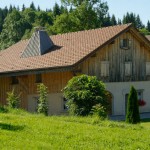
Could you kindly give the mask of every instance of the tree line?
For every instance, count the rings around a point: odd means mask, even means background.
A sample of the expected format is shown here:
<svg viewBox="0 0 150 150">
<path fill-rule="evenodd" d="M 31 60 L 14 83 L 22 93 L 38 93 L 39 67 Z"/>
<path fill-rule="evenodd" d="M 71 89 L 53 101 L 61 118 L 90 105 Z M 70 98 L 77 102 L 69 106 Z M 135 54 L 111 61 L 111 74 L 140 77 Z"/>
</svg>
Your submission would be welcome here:
<svg viewBox="0 0 150 150">
<path fill-rule="evenodd" d="M 144 25 L 141 20 L 140 16 L 133 13 L 128 12 L 124 15 L 122 19 L 116 19 L 115 15 L 109 15 L 109 8 L 106 2 L 101 2 L 101 0 L 61 0 L 61 5 L 55 4 L 52 9 L 46 9 L 46 11 L 41 10 L 39 5 L 36 9 L 33 1 L 27 9 L 24 4 L 21 8 L 10 5 L 10 7 L 0 8 L 0 49 L 4 49 L 14 44 L 20 40 L 29 38 L 34 31 L 34 27 L 40 26 L 45 27 L 49 35 L 59 34 L 78 31 L 98 28 L 110 26 L 120 24 L 132 23 L 137 28 L 144 34 L 150 34 L 150 21 L 147 22 L 147 25 Z"/>
</svg>

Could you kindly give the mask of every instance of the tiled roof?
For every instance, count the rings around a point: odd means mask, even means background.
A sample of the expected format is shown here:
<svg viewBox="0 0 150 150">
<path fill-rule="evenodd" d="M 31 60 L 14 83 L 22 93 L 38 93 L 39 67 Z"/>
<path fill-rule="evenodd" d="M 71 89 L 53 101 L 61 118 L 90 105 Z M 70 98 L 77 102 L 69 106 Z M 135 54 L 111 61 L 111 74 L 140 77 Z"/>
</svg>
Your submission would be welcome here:
<svg viewBox="0 0 150 150">
<path fill-rule="evenodd" d="M 101 46 L 102 46 L 117 36 L 121 33 L 127 30 L 131 27 L 131 24 L 127 24 L 123 25 L 120 25 L 102 28 L 98 29 L 82 31 L 52 36 L 51 37 L 52 40 L 55 45 L 53 49 L 52 49 L 47 53 L 43 55 L 31 57 L 24 58 L 20 57 L 26 48 L 29 40 L 24 40 L 19 42 L 8 48 L 7 49 L 0 52 L 0 74 L 4 73 L 15 72 L 27 71 L 45 69 L 49 68 L 50 70 L 51 68 L 68 67 L 74 65 L 82 60 L 89 55 L 94 51 Z"/>
<path fill-rule="evenodd" d="M 150 42 L 150 35 L 146 35 L 146 37 Z"/>
</svg>

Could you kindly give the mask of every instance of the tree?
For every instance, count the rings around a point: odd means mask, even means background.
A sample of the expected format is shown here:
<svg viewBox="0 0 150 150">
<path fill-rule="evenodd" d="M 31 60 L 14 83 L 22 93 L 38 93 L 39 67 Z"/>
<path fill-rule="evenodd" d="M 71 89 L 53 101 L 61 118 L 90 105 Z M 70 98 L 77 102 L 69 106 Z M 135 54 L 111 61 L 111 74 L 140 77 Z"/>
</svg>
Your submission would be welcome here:
<svg viewBox="0 0 150 150">
<path fill-rule="evenodd" d="M 30 8 L 35 11 L 36 11 L 36 8 L 33 2 L 30 4 Z"/>
<path fill-rule="evenodd" d="M 54 17 L 55 17 L 61 14 L 61 11 L 59 6 L 56 2 L 53 8 L 53 13 Z"/>
<path fill-rule="evenodd" d="M 22 6 L 22 11 L 24 11 L 26 9 L 24 3 Z"/>
<path fill-rule="evenodd" d="M 147 26 L 148 27 L 146 27 L 149 32 L 150 32 L 150 21 L 148 19 Z"/>
<path fill-rule="evenodd" d="M 53 20 L 52 13 L 50 12 L 40 11 L 36 13 L 36 17 L 35 21 L 33 25 L 36 26 L 40 26 L 45 27 L 48 23 L 48 25 L 52 25 L 53 24 Z"/>
<path fill-rule="evenodd" d="M 13 10 L 13 8 L 11 4 L 8 11 L 10 14 Z"/>
<path fill-rule="evenodd" d="M 48 93 L 47 95 L 48 92 L 47 87 L 42 83 L 37 86 L 37 90 L 39 94 L 38 105 L 38 110 L 37 108 L 39 114 L 40 113 L 41 113 L 45 115 L 48 115 L 48 110 L 47 97 Z"/>
<path fill-rule="evenodd" d="M 144 26 L 141 20 L 139 15 L 135 15 L 134 13 L 128 13 L 127 11 L 126 15 L 123 16 L 123 22 L 122 20 L 123 24 L 130 23 L 132 23 L 134 26 L 135 27 L 139 29 L 145 28 L 144 27 Z"/>
<path fill-rule="evenodd" d="M 106 100 L 106 94 L 104 83 L 103 84 L 100 80 L 99 82 L 95 76 L 80 75 L 82 76 L 78 76 L 74 77 L 71 79 L 63 90 L 64 97 L 68 100 L 69 112 L 72 114 L 76 115 L 80 115 L 84 116 L 89 115 L 90 111 L 91 111 L 92 107 L 98 104 L 102 104 L 100 105 L 106 108 L 107 104 L 108 104 Z"/>
<path fill-rule="evenodd" d="M 73 8 L 73 10 L 71 10 L 71 12 L 74 11 L 74 17 L 79 20 L 79 27 L 85 28 L 84 27 L 83 23 L 84 24 L 86 23 L 85 29 L 91 29 L 97 27 L 103 27 L 104 25 L 104 19 L 108 11 L 108 6 L 106 2 L 101 2 L 101 0 L 61 0 L 63 5 L 65 6 L 69 6 Z M 81 26 L 80 24 L 81 22 Z"/>
<path fill-rule="evenodd" d="M 111 18 L 111 25 L 117 25 L 117 23 L 114 13 Z"/>
<path fill-rule="evenodd" d="M 37 10 L 40 11 L 41 11 L 39 4 Z"/>
<path fill-rule="evenodd" d="M 134 87 L 132 85 L 130 91 L 128 98 L 127 108 L 126 121 L 128 123 L 135 124 L 140 122 L 139 107 L 138 102 L 137 93 Z"/>
<path fill-rule="evenodd" d="M 3 25 L 3 29 L 0 36 L 0 48 L 3 49 L 8 47 L 17 42 L 21 39 L 24 34 L 25 30 L 29 27 L 28 21 L 27 23 L 26 21 L 17 10 L 13 10 L 12 13 L 11 13 L 7 16 Z"/>
<path fill-rule="evenodd" d="M 108 27 L 106 26 L 111 26 L 112 25 L 111 18 L 108 12 L 107 17 L 106 15 L 103 19 L 103 26 Z"/>
<path fill-rule="evenodd" d="M 139 15 L 137 15 L 136 20 L 136 28 L 140 29 L 144 28 L 144 26 L 141 20 Z"/>
<path fill-rule="evenodd" d="M 77 24 L 78 20 L 76 20 L 72 14 L 68 13 L 64 13 L 64 14 L 59 15 L 61 16 L 57 16 L 55 22 L 54 20 L 54 25 L 52 26 L 50 30 L 51 30 L 51 33 L 56 34 L 60 33 L 64 33 L 78 31 L 79 28 L 77 28 Z"/>
</svg>

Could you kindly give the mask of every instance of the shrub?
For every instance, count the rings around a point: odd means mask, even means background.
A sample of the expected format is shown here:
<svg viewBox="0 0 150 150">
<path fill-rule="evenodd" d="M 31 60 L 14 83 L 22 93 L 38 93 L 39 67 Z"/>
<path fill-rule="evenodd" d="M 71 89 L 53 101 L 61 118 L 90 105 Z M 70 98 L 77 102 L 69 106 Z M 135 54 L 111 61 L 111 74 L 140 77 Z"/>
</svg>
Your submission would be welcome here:
<svg viewBox="0 0 150 150">
<path fill-rule="evenodd" d="M 41 113 L 45 115 L 48 115 L 48 111 L 47 96 L 47 92 L 48 94 L 47 87 L 42 83 L 38 85 L 37 90 L 39 94 L 38 104 L 38 108 L 37 109 L 38 113 Z"/>
<path fill-rule="evenodd" d="M 0 113 L 4 113 L 8 112 L 8 108 L 7 110 L 6 106 L 2 106 L 0 103 Z"/>
<path fill-rule="evenodd" d="M 106 108 L 100 104 L 96 104 L 96 105 L 92 107 L 91 112 L 91 113 L 93 116 L 97 116 L 101 119 L 105 119 L 107 117 Z"/>
<path fill-rule="evenodd" d="M 72 78 L 68 83 L 67 85 L 63 90 L 64 97 L 68 100 L 68 104 L 69 112 L 75 115 L 80 115 L 84 116 L 89 115 L 90 112 L 93 106 L 97 105 L 95 104 L 100 104 L 104 107 L 106 107 L 108 104 L 106 100 L 106 97 L 105 92 L 106 94 L 104 83 L 103 83 L 100 81 L 94 76 L 80 75 L 82 76 L 77 76 Z"/>
<path fill-rule="evenodd" d="M 19 108 L 20 100 L 20 95 L 17 95 L 14 90 L 13 88 L 13 90 L 7 93 L 7 99 L 8 107 L 13 108 Z"/>
<path fill-rule="evenodd" d="M 135 124 L 140 122 L 139 107 L 138 102 L 137 93 L 134 87 L 132 85 L 131 88 L 128 98 L 127 108 L 126 121 L 128 123 Z"/>
</svg>

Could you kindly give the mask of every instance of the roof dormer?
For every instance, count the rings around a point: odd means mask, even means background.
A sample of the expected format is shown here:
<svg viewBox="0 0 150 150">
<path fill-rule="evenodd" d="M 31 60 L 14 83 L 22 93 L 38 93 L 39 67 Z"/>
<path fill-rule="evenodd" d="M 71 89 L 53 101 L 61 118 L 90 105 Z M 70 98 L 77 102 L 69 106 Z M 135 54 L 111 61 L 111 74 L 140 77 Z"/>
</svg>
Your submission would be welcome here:
<svg viewBox="0 0 150 150">
<path fill-rule="evenodd" d="M 50 38 L 47 33 L 44 29 L 45 28 L 39 27 L 38 27 L 33 34 L 30 39 L 26 47 L 21 56 L 23 58 L 31 57 L 36 56 L 42 55 L 48 52 L 54 45 L 53 41 Z"/>
</svg>

